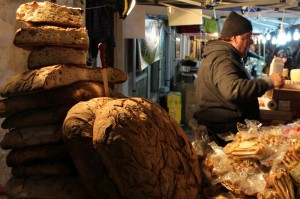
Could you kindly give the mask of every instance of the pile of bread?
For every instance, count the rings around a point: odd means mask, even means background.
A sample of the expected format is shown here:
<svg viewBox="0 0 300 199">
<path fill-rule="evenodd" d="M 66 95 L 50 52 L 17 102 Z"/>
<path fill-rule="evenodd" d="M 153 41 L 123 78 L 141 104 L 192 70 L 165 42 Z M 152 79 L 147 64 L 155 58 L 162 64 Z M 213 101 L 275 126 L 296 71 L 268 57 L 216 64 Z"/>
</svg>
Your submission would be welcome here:
<svg viewBox="0 0 300 199">
<path fill-rule="evenodd" d="M 20 6 L 17 12 L 17 19 L 30 25 L 17 31 L 14 44 L 19 47 L 31 51 L 28 60 L 28 70 L 11 78 L 0 92 L 1 96 L 6 98 L 0 101 L 0 117 L 6 117 L 1 127 L 9 130 L 1 142 L 1 147 L 10 151 L 7 157 L 7 165 L 12 168 L 12 176 L 5 187 L 8 198 L 58 198 L 67 199 L 104 198 L 108 199 L 127 198 L 170 198 L 177 199 L 196 198 L 200 192 L 202 176 L 198 159 L 186 134 L 175 120 L 161 107 L 152 101 L 140 98 L 126 98 L 111 90 L 110 97 L 104 97 L 104 90 L 102 84 L 102 76 L 100 68 L 89 68 L 85 66 L 85 57 L 84 52 L 87 48 L 88 42 L 85 29 L 81 27 L 82 18 L 80 10 L 61 6 L 48 2 L 41 3 L 31 2 Z M 109 85 L 125 82 L 127 78 L 127 74 L 115 68 L 107 68 Z"/>
<path fill-rule="evenodd" d="M 24 23 L 24 27 L 16 31 L 14 42 L 14 46 L 30 51 L 27 64 L 28 70 L 14 76 L 1 88 L 0 93 L 2 99 L 0 103 L 0 117 L 5 118 L 0 127 L 8 130 L 1 142 L 1 149 L 10 150 L 6 159 L 7 164 L 11 169 L 12 176 L 5 188 L 8 198 L 84 198 L 89 198 L 84 190 L 76 170 L 63 141 L 62 132 L 62 124 L 69 109 L 78 102 L 104 96 L 104 91 L 102 83 L 102 74 L 100 68 L 90 68 L 86 66 L 86 51 L 88 47 L 88 40 L 87 31 L 83 26 L 83 10 L 59 5 L 47 1 L 43 2 L 33 2 L 22 4 L 16 12 L 16 19 Z M 109 85 L 124 83 L 127 79 L 127 74 L 115 68 L 107 68 Z M 121 95 L 111 90 L 111 96 Z"/>
<path fill-rule="evenodd" d="M 211 143 L 212 149 L 208 155 L 204 158 L 203 165 L 203 170 L 206 175 L 207 181 L 211 183 L 212 187 L 216 188 L 221 185 L 238 197 L 247 198 L 256 197 L 260 199 L 269 199 L 273 198 L 277 199 L 295 199 L 300 185 L 300 123 L 297 122 L 287 125 L 259 127 L 259 128 L 252 126 L 247 129 L 239 131 L 236 136 L 234 141 L 228 143 L 224 148 Z"/>
</svg>

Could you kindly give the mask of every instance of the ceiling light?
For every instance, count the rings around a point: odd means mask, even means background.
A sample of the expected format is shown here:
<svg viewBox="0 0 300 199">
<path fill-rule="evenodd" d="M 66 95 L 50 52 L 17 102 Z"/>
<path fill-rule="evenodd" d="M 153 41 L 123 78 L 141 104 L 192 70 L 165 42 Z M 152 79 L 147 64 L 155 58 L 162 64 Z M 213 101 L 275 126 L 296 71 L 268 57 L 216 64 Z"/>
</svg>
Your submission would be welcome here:
<svg viewBox="0 0 300 199">
<path fill-rule="evenodd" d="M 266 38 L 263 36 L 261 40 L 261 43 L 266 44 Z"/>
<path fill-rule="evenodd" d="M 271 40 L 271 36 L 270 33 L 267 33 L 266 36 L 266 40 Z"/>
<path fill-rule="evenodd" d="M 286 36 L 283 24 L 281 22 L 280 29 L 278 35 L 278 41 L 277 39 L 278 44 L 283 45 L 287 44 L 286 43 Z"/>
<path fill-rule="evenodd" d="M 300 37 L 298 29 L 295 29 L 293 36 L 294 41 L 295 40 L 299 40 Z"/>
<path fill-rule="evenodd" d="M 241 13 L 244 14 L 245 14 L 245 12 L 247 8 L 246 6 L 242 6 L 241 9 Z"/>
<path fill-rule="evenodd" d="M 286 35 L 286 41 L 289 42 L 292 40 L 292 36 L 290 31 L 288 31 Z"/>
<path fill-rule="evenodd" d="M 274 45 L 277 44 L 277 39 L 275 35 L 273 38 L 272 36 L 272 41 L 270 42 Z"/>
</svg>

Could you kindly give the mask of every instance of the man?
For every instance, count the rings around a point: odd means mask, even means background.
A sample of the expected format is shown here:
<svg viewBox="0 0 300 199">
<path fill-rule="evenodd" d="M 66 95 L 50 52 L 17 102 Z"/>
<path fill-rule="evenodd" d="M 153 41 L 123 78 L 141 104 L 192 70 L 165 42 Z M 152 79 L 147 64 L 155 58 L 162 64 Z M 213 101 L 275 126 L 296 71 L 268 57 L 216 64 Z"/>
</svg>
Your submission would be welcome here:
<svg viewBox="0 0 300 199">
<path fill-rule="evenodd" d="M 226 145 L 218 134 L 229 133 L 237 133 L 237 122 L 245 123 L 245 119 L 254 120 L 260 120 L 259 104 L 257 98 L 261 96 L 267 91 L 275 87 L 282 87 L 284 82 L 280 74 L 274 74 L 264 79 L 251 79 L 243 64 L 242 58 L 246 57 L 249 47 L 253 44 L 252 35 L 252 25 L 250 21 L 234 12 L 231 12 L 226 19 L 223 26 L 219 40 L 209 41 L 204 49 L 203 58 L 201 61 L 201 65 L 198 71 L 197 83 L 196 87 L 199 110 L 194 114 L 194 118 L 201 124 L 206 125 L 211 141 L 215 141 L 220 145 Z"/>
</svg>

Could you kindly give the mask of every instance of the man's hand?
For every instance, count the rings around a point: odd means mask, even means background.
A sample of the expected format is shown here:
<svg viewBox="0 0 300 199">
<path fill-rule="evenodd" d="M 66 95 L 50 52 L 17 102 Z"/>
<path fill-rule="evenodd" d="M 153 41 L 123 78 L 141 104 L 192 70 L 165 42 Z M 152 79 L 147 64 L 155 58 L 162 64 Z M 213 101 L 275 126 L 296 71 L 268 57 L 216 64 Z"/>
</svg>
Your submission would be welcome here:
<svg viewBox="0 0 300 199">
<path fill-rule="evenodd" d="M 284 85 L 284 80 L 281 75 L 280 73 L 273 73 L 273 74 L 269 76 L 272 81 L 275 88 L 282 88 Z"/>
</svg>

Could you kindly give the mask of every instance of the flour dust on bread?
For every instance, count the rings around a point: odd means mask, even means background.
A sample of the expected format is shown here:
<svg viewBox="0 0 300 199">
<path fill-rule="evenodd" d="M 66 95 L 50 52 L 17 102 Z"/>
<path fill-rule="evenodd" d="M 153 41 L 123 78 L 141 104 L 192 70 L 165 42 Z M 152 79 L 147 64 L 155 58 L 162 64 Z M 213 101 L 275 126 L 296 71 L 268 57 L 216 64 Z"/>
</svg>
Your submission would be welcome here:
<svg viewBox="0 0 300 199">
<path fill-rule="evenodd" d="M 28 69 L 30 70 L 52 65 L 59 64 L 73 65 L 80 66 L 86 66 L 86 52 L 87 51 L 74 48 L 65 47 L 53 46 L 45 46 L 45 47 L 34 49 L 30 52 L 28 59 L 27 64 Z"/>
<path fill-rule="evenodd" d="M 95 68 L 81 67 L 62 65 L 52 65 L 54 66 L 43 67 L 39 69 L 27 71 L 16 75 L 11 78 L 3 87 L 0 91 L 0 95 L 3 97 L 8 97 L 16 95 L 22 95 L 27 94 L 31 92 L 35 92 L 57 88 L 70 85 L 77 82 L 88 81 L 92 81 L 102 83 L 103 81 L 102 72 L 100 68 Z M 116 68 L 109 67 L 107 68 L 108 80 L 108 84 L 119 84 L 125 82 L 127 79 L 127 74 L 121 70 Z"/>
<path fill-rule="evenodd" d="M 80 49 L 87 50 L 89 41 L 86 28 L 66 28 L 54 26 L 49 26 L 45 26 L 33 27 L 25 27 L 21 28 L 16 31 L 15 37 L 13 42 L 16 47 L 22 48 L 26 50 L 31 50 L 37 47 L 52 46 L 71 47 Z"/>
<path fill-rule="evenodd" d="M 16 20 L 23 22 L 30 26 L 35 26 L 48 24 L 49 25 L 68 27 L 74 27 L 78 28 L 82 26 L 83 22 L 83 10 L 80 8 L 75 8 L 63 6 L 47 1 L 43 2 L 39 2 L 33 1 L 34 2 L 25 3 L 19 6 L 16 12 Z"/>
</svg>

